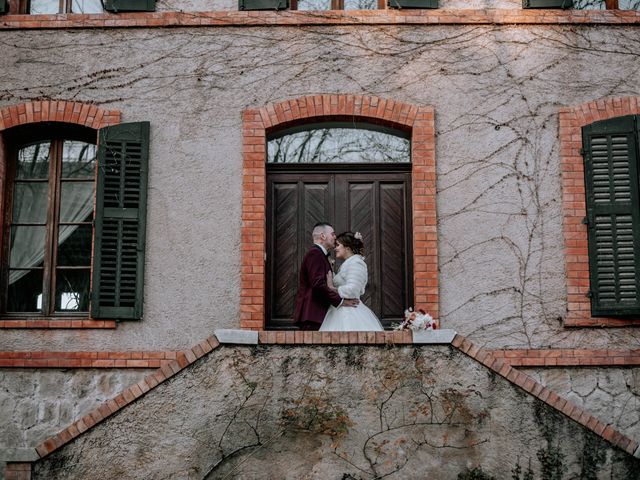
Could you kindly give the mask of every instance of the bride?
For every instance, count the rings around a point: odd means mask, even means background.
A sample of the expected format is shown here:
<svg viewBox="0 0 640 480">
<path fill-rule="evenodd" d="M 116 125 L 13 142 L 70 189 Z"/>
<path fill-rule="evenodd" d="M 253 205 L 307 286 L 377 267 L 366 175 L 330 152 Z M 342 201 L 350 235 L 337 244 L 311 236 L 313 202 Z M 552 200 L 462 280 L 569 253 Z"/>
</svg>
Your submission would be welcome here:
<svg viewBox="0 0 640 480">
<path fill-rule="evenodd" d="M 360 233 L 345 232 L 337 236 L 335 250 L 336 258 L 345 260 L 334 278 L 330 270 L 327 275 L 327 284 L 329 288 L 336 290 L 343 299 L 350 298 L 359 298 L 364 292 L 368 277 L 367 266 L 362 255 L 364 247 Z M 319 331 L 383 331 L 383 327 L 377 317 L 367 306 L 360 302 L 355 308 L 339 307 L 330 306 Z"/>
</svg>

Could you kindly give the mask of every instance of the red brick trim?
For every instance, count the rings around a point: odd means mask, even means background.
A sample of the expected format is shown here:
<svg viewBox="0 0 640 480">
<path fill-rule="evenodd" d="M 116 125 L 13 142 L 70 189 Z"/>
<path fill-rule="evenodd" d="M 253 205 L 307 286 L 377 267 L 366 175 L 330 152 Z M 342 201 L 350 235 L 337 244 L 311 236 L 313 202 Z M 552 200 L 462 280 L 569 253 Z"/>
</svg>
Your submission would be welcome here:
<svg viewBox="0 0 640 480">
<path fill-rule="evenodd" d="M 41 458 L 46 456 L 61 447 L 92 427 L 141 397 L 154 388 L 216 348 L 220 345 L 216 338 L 212 336 L 190 349 L 178 352 L 173 359 L 167 361 L 163 366 L 134 385 L 126 389 L 120 394 L 106 402 L 54 436 L 49 438 L 36 447 L 36 451 Z"/>
<path fill-rule="evenodd" d="M 68 351 L 64 352 L 40 351 L 0 351 L 0 367 L 5 368 L 115 368 L 158 368 L 177 358 L 179 351 L 146 351 L 112 352 L 97 351 L 75 352 Z"/>
<path fill-rule="evenodd" d="M 205 27 L 298 25 L 391 25 L 398 24 L 433 25 L 470 24 L 475 25 L 498 24 L 514 25 L 527 24 L 531 25 L 544 24 L 582 24 L 635 25 L 640 24 L 640 12 L 628 10 L 530 10 L 514 8 L 512 9 L 466 9 L 404 10 L 384 9 L 372 11 L 335 11 L 319 12 L 285 11 L 276 12 L 270 11 L 251 12 L 241 11 L 193 12 L 169 12 L 102 14 L 26 15 L 5 15 L 0 22 L 0 30 L 15 29 L 40 29 L 161 27 Z"/>
<path fill-rule="evenodd" d="M 627 115 L 640 113 L 640 97 L 603 98 L 577 106 L 560 109 L 559 117 L 560 157 L 563 211 L 564 225 L 563 223 L 567 285 L 567 315 L 563 325 L 581 327 L 588 326 L 611 327 L 640 326 L 639 320 L 591 317 L 590 299 L 586 295 L 589 290 L 589 275 L 587 227 L 581 223 L 586 215 L 584 165 L 580 150 L 582 146 L 581 128 L 596 121 Z"/>
<path fill-rule="evenodd" d="M 499 358 L 489 351 L 480 348 L 464 337 L 457 335 L 452 342 L 452 346 L 456 348 L 532 395 L 603 438 L 613 445 L 632 455 L 637 451 L 639 445 L 636 441 L 620 433 L 611 426 L 601 421 L 581 408 L 559 396 L 553 391 L 537 382 L 532 378 L 511 366 L 506 358 Z"/>
<path fill-rule="evenodd" d="M 412 187 L 414 304 L 426 310 L 437 320 L 439 311 L 438 286 L 436 199 L 435 136 L 434 112 L 432 107 L 414 105 L 372 96 L 358 95 L 328 94 L 300 98 L 268 105 L 258 109 L 243 111 L 243 195 L 242 206 L 240 327 L 244 329 L 260 330 L 265 328 L 265 269 L 264 265 L 266 230 L 266 136 L 268 132 L 295 124 L 344 118 L 356 119 L 385 124 L 411 132 L 412 152 Z"/>
<path fill-rule="evenodd" d="M 5 469 L 5 480 L 31 480 L 31 463 L 7 463 Z"/>
<path fill-rule="evenodd" d="M 104 110 L 92 104 L 58 100 L 41 100 L 0 108 L 0 131 L 20 125 L 42 122 L 62 122 L 76 124 L 96 129 L 120 123 L 121 112 L 113 110 Z"/>
<path fill-rule="evenodd" d="M 495 357 L 514 367 L 544 367 L 567 366 L 599 366 L 604 367 L 617 366 L 640 366 L 640 349 L 633 350 L 591 349 L 509 349 L 505 350 L 492 350 L 488 352 Z"/>
<path fill-rule="evenodd" d="M 0 320 L 0 329 L 114 329 L 118 326 L 115 320 L 98 320 L 76 319 L 58 319 L 60 320 L 35 318 L 22 320 L 12 319 Z"/>
</svg>

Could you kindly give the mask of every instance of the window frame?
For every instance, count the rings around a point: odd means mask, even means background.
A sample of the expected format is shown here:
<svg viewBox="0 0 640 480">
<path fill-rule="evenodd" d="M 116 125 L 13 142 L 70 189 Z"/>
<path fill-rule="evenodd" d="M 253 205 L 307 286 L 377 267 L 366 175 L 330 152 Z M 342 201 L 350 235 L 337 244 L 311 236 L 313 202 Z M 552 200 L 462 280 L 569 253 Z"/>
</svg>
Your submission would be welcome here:
<svg viewBox="0 0 640 480">
<path fill-rule="evenodd" d="M 333 10 L 341 11 L 345 11 L 344 6 L 345 0 L 331 0 L 331 8 L 326 10 L 318 10 L 321 11 L 335 11 Z M 386 9 L 386 0 L 377 0 L 377 10 L 382 10 Z M 298 11 L 298 0 L 290 0 L 290 5 L 289 10 L 293 10 Z"/>
<path fill-rule="evenodd" d="M 9 3 L 9 9 L 8 13 L 11 14 L 31 15 L 30 11 L 30 0 L 17 0 Z M 73 0 L 58 0 L 59 8 L 57 14 L 68 14 L 72 13 L 77 14 L 81 14 L 78 12 L 72 12 L 72 6 Z M 106 12 L 105 11 L 104 6 L 102 9 L 102 13 Z"/>
<path fill-rule="evenodd" d="M 587 215 L 586 204 L 585 163 L 583 155 L 584 150 L 582 128 L 599 121 L 630 115 L 640 115 L 640 98 L 632 96 L 601 98 L 577 105 L 562 107 L 559 111 L 559 143 L 562 198 L 564 248 L 566 291 L 566 315 L 561 317 L 564 328 L 573 328 L 594 327 L 599 328 L 640 327 L 640 317 L 602 316 L 592 316 L 590 292 L 590 281 L 588 233 L 584 220 Z"/>
<path fill-rule="evenodd" d="M 80 141 L 92 144 L 97 146 L 97 131 L 91 128 L 79 125 L 71 125 L 52 122 L 40 123 L 42 124 L 20 126 L 4 132 L 4 140 L 8 159 L 5 177 L 4 208 L 2 212 L 4 220 L 2 230 L 2 262 L 0 266 L 0 317 L 5 318 L 90 318 L 90 309 L 81 312 L 67 311 L 55 311 L 55 295 L 57 256 L 56 248 L 59 228 L 59 203 L 61 188 L 61 174 L 62 148 L 64 140 Z M 43 268 L 43 305 L 42 311 L 7 312 L 8 279 L 10 256 L 10 232 L 12 223 L 14 184 L 17 165 L 17 155 L 20 148 L 42 141 L 51 141 L 50 151 L 55 154 L 55 161 L 50 161 L 48 176 L 46 181 L 48 185 L 47 191 L 48 201 L 46 218 L 45 253 Z M 96 175 L 94 170 L 93 180 L 94 188 L 93 202 L 95 211 Z M 93 267 L 92 261 L 88 267 L 90 280 Z M 92 250 L 95 233 L 92 220 Z M 55 194 L 53 202 L 49 199 Z"/>
</svg>

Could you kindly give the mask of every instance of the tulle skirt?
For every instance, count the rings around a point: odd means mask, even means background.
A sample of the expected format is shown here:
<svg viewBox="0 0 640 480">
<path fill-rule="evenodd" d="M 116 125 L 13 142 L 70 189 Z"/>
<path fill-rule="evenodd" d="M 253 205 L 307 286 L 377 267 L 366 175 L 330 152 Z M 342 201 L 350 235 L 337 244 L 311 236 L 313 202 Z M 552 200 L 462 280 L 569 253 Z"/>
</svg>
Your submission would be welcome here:
<svg viewBox="0 0 640 480">
<path fill-rule="evenodd" d="M 376 316 L 365 304 L 361 302 L 355 307 L 342 307 L 336 308 L 331 305 L 320 328 L 320 331 L 383 331 L 383 327 Z"/>
</svg>

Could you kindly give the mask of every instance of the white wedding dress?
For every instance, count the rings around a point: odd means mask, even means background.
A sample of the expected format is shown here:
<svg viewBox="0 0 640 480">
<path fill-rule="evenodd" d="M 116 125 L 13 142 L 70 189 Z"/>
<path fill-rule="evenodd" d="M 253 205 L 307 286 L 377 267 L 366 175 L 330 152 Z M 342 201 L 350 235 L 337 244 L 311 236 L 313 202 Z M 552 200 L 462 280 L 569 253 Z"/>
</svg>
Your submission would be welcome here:
<svg viewBox="0 0 640 480">
<path fill-rule="evenodd" d="M 376 316 L 365 304 L 361 302 L 355 307 L 337 307 L 330 306 L 319 331 L 383 331 L 383 327 Z M 368 277 L 367 265 L 361 255 L 355 254 L 345 260 L 339 271 L 334 277 L 334 285 L 342 298 L 360 298 L 364 293 Z"/>
</svg>

